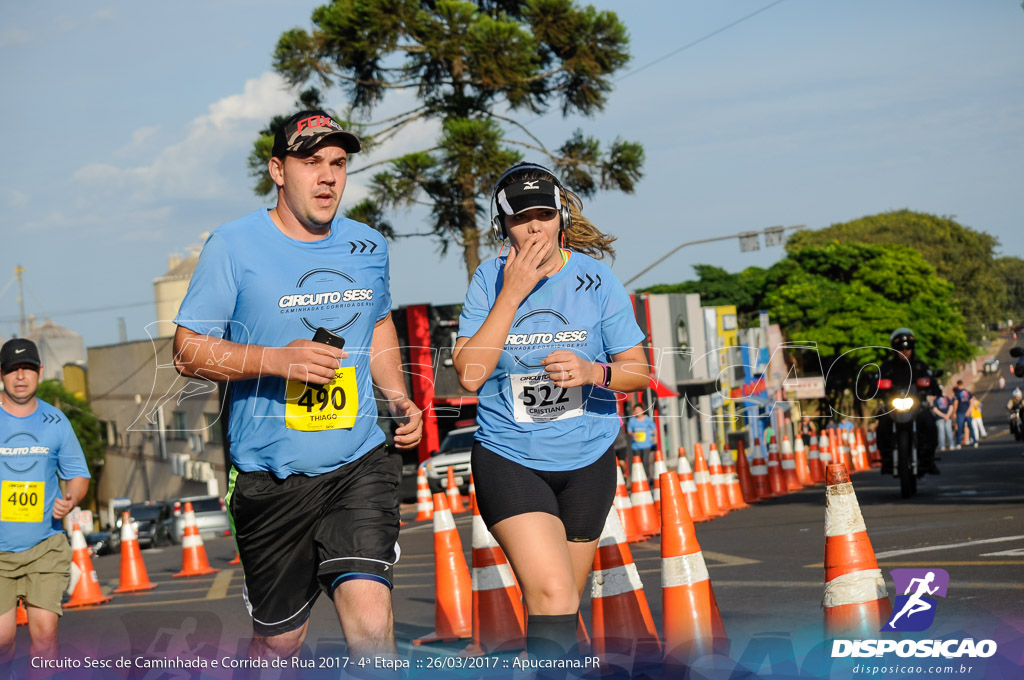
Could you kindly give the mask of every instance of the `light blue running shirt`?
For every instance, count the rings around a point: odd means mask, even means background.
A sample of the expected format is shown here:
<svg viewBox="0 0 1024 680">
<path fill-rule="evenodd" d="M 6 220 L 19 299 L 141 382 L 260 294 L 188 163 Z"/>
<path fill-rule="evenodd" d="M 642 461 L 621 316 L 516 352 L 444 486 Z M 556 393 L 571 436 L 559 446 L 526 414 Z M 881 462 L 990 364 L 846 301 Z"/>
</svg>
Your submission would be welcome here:
<svg viewBox="0 0 1024 680">
<path fill-rule="evenodd" d="M 554 350 L 571 350 L 587 361 L 609 362 L 609 356 L 636 346 L 644 340 L 626 290 L 606 265 L 582 253 L 574 252 L 559 272 L 541 281 L 519 307 L 496 368 L 478 392 L 477 441 L 490 450 L 527 467 L 544 471 L 577 469 L 595 462 L 613 443 L 621 425 L 613 392 L 593 385 L 563 389 L 544 379 L 541 361 Z M 480 329 L 502 288 L 504 256 L 480 264 L 470 284 L 460 318 L 459 337 L 471 337 Z"/>
<path fill-rule="evenodd" d="M 27 417 L 16 417 L 0 409 L 0 511 L 0 552 L 19 552 L 27 550 L 53 535 L 63 533 L 62 521 L 53 518 L 53 503 L 61 492 L 57 479 L 69 480 L 76 477 L 91 478 L 81 446 L 67 418 L 59 409 L 37 399 L 37 410 Z"/>
<path fill-rule="evenodd" d="M 322 326 L 346 338 L 345 350 L 351 355 L 340 366 L 353 367 L 359 407 L 351 426 L 315 431 L 288 429 L 285 420 L 286 380 L 273 376 L 231 382 L 231 412 L 228 430 L 232 463 L 241 471 L 268 471 L 281 478 L 294 474 L 319 475 L 354 461 L 386 440 L 377 423 L 377 410 L 369 368 L 369 355 L 374 326 L 390 312 L 388 247 L 382 236 L 362 223 L 336 216 L 328 237 L 309 243 L 292 239 L 280 231 L 264 209 L 219 227 L 206 242 L 175 322 L 195 332 L 246 345 L 281 347 L 297 339 L 312 339 L 315 330 Z M 305 396 L 298 400 L 310 406 L 314 414 L 321 405 Z"/>
</svg>

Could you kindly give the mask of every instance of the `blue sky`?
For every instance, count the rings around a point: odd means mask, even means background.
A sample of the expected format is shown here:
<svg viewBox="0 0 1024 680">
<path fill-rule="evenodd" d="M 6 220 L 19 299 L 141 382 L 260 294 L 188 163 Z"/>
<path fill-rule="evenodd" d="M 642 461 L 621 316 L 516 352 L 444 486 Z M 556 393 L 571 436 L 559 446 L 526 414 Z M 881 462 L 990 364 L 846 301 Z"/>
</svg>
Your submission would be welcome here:
<svg viewBox="0 0 1024 680">
<path fill-rule="evenodd" d="M 588 202 L 584 210 L 599 227 L 620 236 L 613 268 L 624 281 L 680 242 L 783 224 L 819 227 L 901 207 L 948 216 L 999 238 L 1002 254 L 1024 256 L 1021 239 L 1024 205 L 1024 11 L 1017 0 L 826 3 L 786 0 L 711 38 L 642 69 L 662 57 L 771 3 L 767 0 L 701 1 L 595 2 L 617 13 L 631 32 L 633 61 L 621 76 L 604 112 L 592 119 L 561 119 L 557 109 L 529 126 L 552 149 L 578 127 L 608 142 L 617 136 L 642 143 L 646 150 L 645 176 L 634 194 L 605 193 Z M 166 272 L 167 256 L 199 242 L 199 234 L 268 203 L 252 193 L 245 162 L 254 135 L 272 115 L 287 111 L 294 97 L 271 70 L 271 51 L 282 30 L 308 25 L 315 2 L 281 0 L 75 3 L 44 1 L 0 4 L 0 87 L 5 94 L 0 116 L 7 159 L 0 173 L 0 290 L 11 280 L 16 263 L 25 266 L 26 310 L 81 332 L 88 346 L 117 342 L 117 317 L 124 317 L 130 339 L 141 339 L 154 316 L 152 280 Z M 397 304 L 461 302 L 466 280 L 457 248 L 446 257 L 423 258 L 435 245 L 424 239 L 404 239 L 392 245 L 392 293 Z M 733 240 L 683 250 L 638 281 L 637 285 L 685 280 L 702 261 L 735 270 L 754 264 L 768 266 L 783 255 L 780 247 L 742 254 Z M 414 129 L 375 155 L 354 159 L 353 166 L 433 144 L 430 125 Z M 0 297 L 0 337 L 17 332 L 16 289 L 11 285 Z M 423 215 L 407 212 L 392 217 L 399 232 L 424 231 Z M 365 196 L 366 173 L 351 176 L 343 205 Z M 332 90 L 327 102 L 343 110 L 343 94 Z M 390 101 L 379 114 L 399 111 L 406 102 Z"/>
</svg>

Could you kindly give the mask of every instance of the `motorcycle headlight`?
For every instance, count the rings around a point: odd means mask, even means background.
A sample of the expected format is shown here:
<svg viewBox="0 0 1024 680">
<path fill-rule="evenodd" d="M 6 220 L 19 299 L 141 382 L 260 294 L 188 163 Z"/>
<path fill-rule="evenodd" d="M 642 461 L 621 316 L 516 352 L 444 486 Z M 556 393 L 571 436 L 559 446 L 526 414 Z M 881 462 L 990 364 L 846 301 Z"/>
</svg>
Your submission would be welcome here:
<svg viewBox="0 0 1024 680">
<path fill-rule="evenodd" d="M 904 398 L 896 398 L 892 399 L 891 404 L 894 409 L 901 412 L 909 411 L 914 406 L 915 402 L 914 398 L 910 397 Z"/>
</svg>

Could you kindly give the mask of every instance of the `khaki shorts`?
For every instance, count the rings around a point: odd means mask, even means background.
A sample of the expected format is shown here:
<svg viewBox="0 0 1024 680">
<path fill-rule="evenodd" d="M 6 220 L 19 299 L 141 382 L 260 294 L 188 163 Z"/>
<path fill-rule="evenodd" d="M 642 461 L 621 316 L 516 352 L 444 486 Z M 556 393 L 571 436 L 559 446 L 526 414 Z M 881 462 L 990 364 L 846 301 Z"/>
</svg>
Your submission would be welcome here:
<svg viewBox="0 0 1024 680">
<path fill-rule="evenodd" d="M 9 611 L 16 606 L 18 597 L 24 597 L 27 604 L 62 615 L 62 599 L 69 582 L 72 551 L 66 535 L 62 533 L 47 538 L 29 549 L 21 552 L 0 552 L 0 614 Z"/>
</svg>

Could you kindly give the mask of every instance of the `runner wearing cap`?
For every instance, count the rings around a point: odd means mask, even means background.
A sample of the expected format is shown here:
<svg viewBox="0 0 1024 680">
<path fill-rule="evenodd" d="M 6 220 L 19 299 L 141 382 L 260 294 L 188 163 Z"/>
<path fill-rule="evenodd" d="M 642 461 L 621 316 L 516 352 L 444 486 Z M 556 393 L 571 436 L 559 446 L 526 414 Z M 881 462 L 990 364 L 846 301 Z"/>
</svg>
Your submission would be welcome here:
<svg viewBox="0 0 1024 680">
<path fill-rule="evenodd" d="M 360 151 L 360 142 L 323 111 L 304 111 L 291 116 L 277 132 L 268 169 L 278 189 L 276 207 L 262 209 L 218 228 L 206 242 L 176 320 L 175 362 L 182 375 L 231 382 L 228 431 L 232 463 L 227 500 L 245 579 L 245 602 L 253 619 L 254 635 L 249 655 L 267 658 L 296 655 L 305 636 L 311 607 L 322 590 L 333 599 L 352 657 L 395 654 L 391 601 L 392 571 L 398 556 L 400 458 L 385 449 L 385 434 L 378 426 L 374 384 L 382 391 L 392 416 L 399 421 L 393 440 L 400 449 L 417 445 L 422 427 L 420 412 L 406 395 L 390 307 L 388 246 L 380 234 L 365 225 L 336 215 L 345 186 L 348 155 Z M 311 341 L 319 327 L 344 338 L 344 346 Z"/>
<path fill-rule="evenodd" d="M 10 672 L 9 663 L 14 656 L 17 599 L 23 596 L 27 605 L 32 655 L 52 659 L 57 657 L 58 647 L 57 632 L 63 594 L 68 585 L 72 552 L 61 521 L 87 494 L 90 476 L 81 446 L 66 416 L 58 409 L 35 397 L 43 368 L 36 345 L 28 339 L 12 339 L 0 347 L 0 369 L 4 390 L 0 398 L 0 677 L 7 678 Z M 62 493 L 58 480 L 66 480 L 66 490 Z"/>
<path fill-rule="evenodd" d="M 512 244 L 508 255 L 484 262 L 475 272 L 464 302 L 453 358 L 462 386 L 478 393 L 478 430 L 471 460 L 480 515 L 505 552 L 523 591 L 528 612 L 527 652 L 540 657 L 559 657 L 574 646 L 580 599 L 616 489 L 616 463 L 613 446 L 621 424 L 613 391 L 636 391 L 648 385 L 649 371 L 640 343 L 644 339 L 625 289 L 608 267 L 589 255 L 611 254 L 613 238 L 600 233 L 580 212 L 582 202 L 541 165 L 521 164 L 508 169 L 497 181 L 492 197 L 493 235 Z"/>
</svg>

